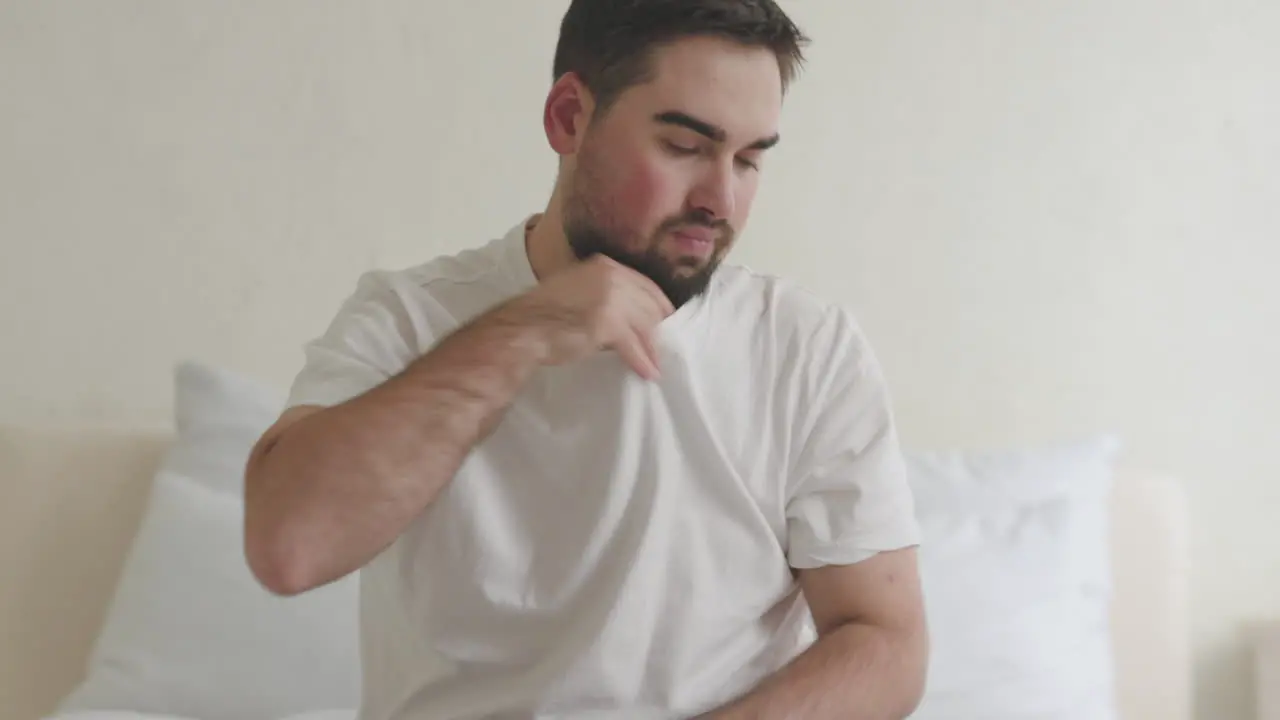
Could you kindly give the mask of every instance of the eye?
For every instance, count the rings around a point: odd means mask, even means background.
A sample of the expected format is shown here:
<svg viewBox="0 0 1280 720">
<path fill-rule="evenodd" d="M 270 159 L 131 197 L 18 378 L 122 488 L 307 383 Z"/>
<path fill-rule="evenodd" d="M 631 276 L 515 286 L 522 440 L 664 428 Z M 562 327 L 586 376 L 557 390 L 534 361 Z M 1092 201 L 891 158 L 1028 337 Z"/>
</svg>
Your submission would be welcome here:
<svg viewBox="0 0 1280 720">
<path fill-rule="evenodd" d="M 685 156 L 691 156 L 699 153 L 698 148 L 694 148 L 683 146 L 668 140 L 664 140 L 663 143 L 668 150 L 676 155 Z"/>
<path fill-rule="evenodd" d="M 736 164 L 741 168 L 754 171 L 759 169 L 758 163 L 750 159 L 742 157 L 737 157 L 735 160 Z"/>
</svg>

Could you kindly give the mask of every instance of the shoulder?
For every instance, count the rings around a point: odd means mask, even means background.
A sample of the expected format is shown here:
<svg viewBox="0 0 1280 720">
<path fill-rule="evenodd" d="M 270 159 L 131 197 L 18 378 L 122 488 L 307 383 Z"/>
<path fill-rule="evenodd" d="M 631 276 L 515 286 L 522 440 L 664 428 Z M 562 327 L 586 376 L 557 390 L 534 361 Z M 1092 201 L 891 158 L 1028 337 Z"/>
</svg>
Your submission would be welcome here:
<svg viewBox="0 0 1280 720">
<path fill-rule="evenodd" d="M 505 272 L 500 251 L 495 242 L 449 254 L 442 254 L 416 265 L 398 268 L 378 268 L 366 270 L 356 276 L 353 289 L 348 290 L 326 334 L 345 336 L 353 334 L 382 337 L 386 342 L 396 338 L 415 352 L 423 351 L 442 335 L 496 303 L 511 292 L 511 283 Z"/>
<path fill-rule="evenodd" d="M 731 326 L 754 337 L 758 343 L 765 343 L 792 356 L 794 360 L 856 359 L 869 354 L 869 344 L 854 314 L 847 306 L 817 293 L 793 279 L 752 269 L 742 264 L 725 264 L 717 273 L 712 300 L 717 323 Z"/>
<path fill-rule="evenodd" d="M 361 308 L 376 307 L 422 320 L 429 320 L 436 316 L 462 321 L 480 312 L 515 291 L 515 284 L 505 260 L 503 243 L 499 240 L 492 240 L 486 244 L 436 256 L 419 264 L 398 268 L 380 268 L 368 270 L 359 275 L 343 310 L 359 312 Z"/>
<path fill-rule="evenodd" d="M 504 284 L 502 260 L 500 250 L 494 243 L 466 249 L 455 253 L 439 255 L 419 264 L 398 268 L 377 268 L 365 271 L 357 277 L 354 294 L 370 299 L 393 300 L 404 300 L 410 297 L 448 297 L 455 294 L 481 290 L 487 287 L 498 287 Z"/>
</svg>

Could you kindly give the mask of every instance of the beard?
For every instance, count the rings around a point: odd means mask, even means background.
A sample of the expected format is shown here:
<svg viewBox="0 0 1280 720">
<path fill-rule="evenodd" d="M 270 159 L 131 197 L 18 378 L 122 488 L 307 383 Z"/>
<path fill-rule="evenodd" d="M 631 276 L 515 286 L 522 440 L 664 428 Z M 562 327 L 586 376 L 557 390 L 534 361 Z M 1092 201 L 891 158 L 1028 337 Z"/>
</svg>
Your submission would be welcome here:
<svg viewBox="0 0 1280 720">
<path fill-rule="evenodd" d="M 635 233 L 619 229 L 591 205 L 580 191 L 568 199 L 564 214 L 564 229 L 570 248 L 580 261 L 596 255 L 603 255 L 641 274 L 654 283 L 677 309 L 705 292 L 721 262 L 725 249 L 732 243 L 733 231 L 725 221 L 717 221 L 706 211 L 693 211 L 664 220 L 646 241 L 641 241 Z M 660 252 L 662 240 L 678 229 L 699 226 L 718 231 L 713 251 L 705 261 L 693 258 L 669 259 Z"/>
<path fill-rule="evenodd" d="M 650 279 L 677 309 L 706 292 L 721 261 L 724 248 L 730 243 L 732 232 L 705 213 L 697 211 L 663 221 L 647 242 L 635 242 L 636 234 L 609 228 L 582 204 L 574 210 L 567 210 L 564 216 L 564 236 L 577 259 L 586 260 L 595 255 L 602 255 Z M 698 226 L 721 230 L 716 240 L 716 248 L 706 261 L 691 258 L 672 260 L 662 255 L 660 244 L 665 236 L 679 228 Z"/>
</svg>

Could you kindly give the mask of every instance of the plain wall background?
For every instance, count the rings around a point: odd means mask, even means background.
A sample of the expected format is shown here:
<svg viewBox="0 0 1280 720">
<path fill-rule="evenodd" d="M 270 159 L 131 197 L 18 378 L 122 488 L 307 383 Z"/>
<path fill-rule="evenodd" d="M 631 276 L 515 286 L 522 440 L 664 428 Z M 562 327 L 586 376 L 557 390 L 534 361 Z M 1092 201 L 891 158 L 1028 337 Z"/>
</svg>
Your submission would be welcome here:
<svg viewBox="0 0 1280 720">
<path fill-rule="evenodd" d="M 814 38 L 809 68 L 788 101 L 783 133 L 737 259 L 791 276 L 853 307 L 877 346 L 895 390 L 904 436 L 910 446 L 1007 445 L 1115 429 L 1128 440 L 1129 461 L 1184 478 L 1191 494 L 1199 718 L 1244 720 L 1250 716 L 1249 624 L 1280 614 L 1280 452 L 1280 286 L 1272 284 L 1280 251 L 1280 5 L 1269 0 L 1046 0 L 1041 2 L 793 0 L 786 5 Z M 172 363 L 191 356 L 249 372 L 285 387 L 301 360 L 300 344 L 321 330 L 363 269 L 411 264 L 487 240 L 544 205 L 555 168 L 539 122 L 563 0 L 210 2 L 0 2 L 0 421 L 158 427 L 168 425 Z"/>
</svg>

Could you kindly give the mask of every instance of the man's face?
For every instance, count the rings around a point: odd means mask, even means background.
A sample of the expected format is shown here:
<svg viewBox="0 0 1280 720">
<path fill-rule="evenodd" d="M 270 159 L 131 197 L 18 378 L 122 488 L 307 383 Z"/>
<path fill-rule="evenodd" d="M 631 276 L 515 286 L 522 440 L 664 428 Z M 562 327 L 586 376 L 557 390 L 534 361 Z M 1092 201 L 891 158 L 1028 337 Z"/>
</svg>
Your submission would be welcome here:
<svg viewBox="0 0 1280 720">
<path fill-rule="evenodd" d="M 573 160 L 563 219 L 569 242 L 579 259 L 602 253 L 644 274 L 662 288 L 677 307 L 702 292 L 746 222 L 756 192 L 762 155 L 776 141 L 783 91 L 775 54 L 764 48 L 748 48 L 717 38 L 694 38 L 658 49 L 653 55 L 653 81 L 627 89 L 603 117 L 593 119 Z"/>
</svg>

